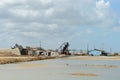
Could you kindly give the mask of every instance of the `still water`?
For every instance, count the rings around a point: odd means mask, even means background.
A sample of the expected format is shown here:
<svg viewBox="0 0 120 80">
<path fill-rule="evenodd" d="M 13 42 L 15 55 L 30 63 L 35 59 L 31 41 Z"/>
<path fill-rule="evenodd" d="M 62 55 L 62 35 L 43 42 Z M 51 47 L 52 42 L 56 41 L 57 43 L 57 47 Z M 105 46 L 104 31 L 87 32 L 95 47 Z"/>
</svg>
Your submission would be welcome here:
<svg viewBox="0 0 120 80">
<path fill-rule="evenodd" d="M 101 60 L 78 60 L 67 58 L 64 58 L 60 59 L 44 60 L 38 61 L 28 62 L 13 64 L 0 65 L 0 80 L 120 80 L 120 62 L 119 60 L 114 61 L 110 60 L 109 61 Z M 91 76 L 88 74 L 94 74 L 97 76 Z M 78 75 L 74 75 L 72 74 L 76 74 L 79 73 Z"/>
</svg>

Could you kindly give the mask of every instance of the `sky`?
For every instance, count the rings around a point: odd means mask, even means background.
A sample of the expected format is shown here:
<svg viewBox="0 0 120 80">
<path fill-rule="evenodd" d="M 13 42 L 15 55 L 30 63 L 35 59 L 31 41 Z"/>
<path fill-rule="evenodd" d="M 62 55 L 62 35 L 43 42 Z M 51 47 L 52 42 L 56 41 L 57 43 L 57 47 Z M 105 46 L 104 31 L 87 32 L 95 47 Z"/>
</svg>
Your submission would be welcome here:
<svg viewBox="0 0 120 80">
<path fill-rule="evenodd" d="M 75 49 L 79 50 L 81 49 L 85 50 L 88 44 L 90 50 L 95 48 L 102 49 L 108 50 L 106 51 L 120 52 L 120 14 L 120 0 L 0 0 L 0 48 L 8 48 L 13 45 L 17 43 L 24 46 L 40 46 L 40 42 L 41 42 L 41 46 L 46 49 L 57 49 L 64 42 L 69 42 L 70 46 L 71 49 Z"/>
</svg>

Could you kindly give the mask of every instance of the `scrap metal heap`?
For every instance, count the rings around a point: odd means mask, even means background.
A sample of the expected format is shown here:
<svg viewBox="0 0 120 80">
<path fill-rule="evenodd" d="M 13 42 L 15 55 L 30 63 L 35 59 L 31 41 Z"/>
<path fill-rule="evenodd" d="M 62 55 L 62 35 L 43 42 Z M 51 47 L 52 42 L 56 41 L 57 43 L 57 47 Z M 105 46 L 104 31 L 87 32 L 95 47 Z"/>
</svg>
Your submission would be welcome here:
<svg viewBox="0 0 120 80">
<path fill-rule="evenodd" d="M 28 55 L 28 50 L 24 48 L 23 47 L 23 46 L 16 43 L 14 47 L 11 48 L 13 49 L 18 48 L 22 56 L 23 55 Z"/>
<path fill-rule="evenodd" d="M 60 54 L 71 55 L 69 52 L 68 47 L 69 47 L 69 43 L 68 42 L 64 42 L 58 49 L 59 52 L 60 50 Z"/>
<path fill-rule="evenodd" d="M 41 48 L 36 48 L 38 47 L 34 48 L 28 46 L 25 48 L 24 49 L 22 45 L 15 44 L 15 46 L 10 48 L 14 49 L 17 48 L 18 48 L 22 56 L 23 55 L 41 55 L 41 54 L 47 52 L 47 51 Z M 60 53 L 58 54 L 71 55 L 69 52 L 68 47 L 69 47 L 69 43 L 68 42 L 64 42 L 57 50 L 56 52 Z M 50 51 L 48 52 L 52 52 L 54 51 Z M 41 53 L 41 52 L 42 52 L 43 53 Z M 48 53 L 46 53 L 46 54 L 47 54 Z"/>
</svg>

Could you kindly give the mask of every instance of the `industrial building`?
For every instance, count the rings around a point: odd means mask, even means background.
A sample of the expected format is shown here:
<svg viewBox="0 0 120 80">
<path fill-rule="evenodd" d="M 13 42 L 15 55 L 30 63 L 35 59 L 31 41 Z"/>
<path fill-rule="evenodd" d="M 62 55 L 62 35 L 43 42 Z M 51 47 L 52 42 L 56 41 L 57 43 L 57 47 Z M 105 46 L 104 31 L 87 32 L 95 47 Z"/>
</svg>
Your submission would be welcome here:
<svg viewBox="0 0 120 80">
<path fill-rule="evenodd" d="M 97 49 L 93 49 L 95 50 L 90 50 L 89 53 L 89 55 L 94 56 L 107 56 L 109 54 L 107 53 L 103 50 Z"/>
</svg>

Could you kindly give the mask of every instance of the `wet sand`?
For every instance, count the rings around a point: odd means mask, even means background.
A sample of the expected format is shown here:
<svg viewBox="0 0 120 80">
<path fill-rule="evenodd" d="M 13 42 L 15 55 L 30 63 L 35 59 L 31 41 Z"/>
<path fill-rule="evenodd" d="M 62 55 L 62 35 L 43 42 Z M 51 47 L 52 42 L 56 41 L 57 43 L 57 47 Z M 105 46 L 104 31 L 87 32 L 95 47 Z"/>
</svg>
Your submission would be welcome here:
<svg viewBox="0 0 120 80">
<path fill-rule="evenodd" d="M 39 68 L 42 67 L 40 68 L 44 67 L 42 68 L 49 66 L 45 64 L 22 64 L 18 66 L 17 69 L 28 69 L 35 68 Z"/>
<path fill-rule="evenodd" d="M 119 66 L 114 65 L 110 65 L 104 64 L 102 65 L 98 64 L 100 65 L 96 64 L 83 64 L 79 66 L 88 67 L 89 67 L 102 68 L 108 68 L 106 69 L 113 68 L 120 68 Z"/>
<path fill-rule="evenodd" d="M 97 77 L 98 75 L 97 74 L 89 73 L 72 73 L 69 75 L 78 76 L 86 76 Z"/>
<path fill-rule="evenodd" d="M 69 57 L 57 59 L 45 60 L 41 61 L 23 62 L 18 64 L 14 64 L 0 65 L 0 69 L 1 71 L 0 76 L 1 74 L 0 80 L 41 80 L 51 80 L 49 79 L 56 80 L 89 80 L 87 79 L 92 80 L 119 80 L 120 78 L 119 73 L 120 75 L 120 61 L 118 60 L 86 60 L 88 59 L 81 60 L 77 58 L 79 57 L 77 56 L 73 57 Z M 86 56 L 80 56 L 83 58 L 88 57 Z M 103 58 L 102 55 L 101 57 Z M 75 59 L 76 57 L 77 59 Z M 97 59 L 97 56 L 96 57 Z"/>
<path fill-rule="evenodd" d="M 76 60 L 120 60 L 120 56 L 78 56 L 74 57 L 69 57 L 69 59 Z"/>
<path fill-rule="evenodd" d="M 0 57 L 0 64 L 7 64 L 12 63 L 23 62 L 34 61 L 39 60 L 52 59 L 57 58 L 55 57 L 51 57 L 37 56 L 32 56 L 34 57 L 30 56 L 22 56 L 18 57 Z"/>
</svg>

